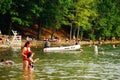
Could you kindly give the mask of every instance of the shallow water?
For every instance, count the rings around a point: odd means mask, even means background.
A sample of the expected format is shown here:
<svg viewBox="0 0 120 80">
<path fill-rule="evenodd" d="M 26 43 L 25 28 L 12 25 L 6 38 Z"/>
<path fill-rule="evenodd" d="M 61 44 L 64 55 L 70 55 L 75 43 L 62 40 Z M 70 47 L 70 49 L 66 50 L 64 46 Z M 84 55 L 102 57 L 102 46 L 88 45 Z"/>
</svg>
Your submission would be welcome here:
<svg viewBox="0 0 120 80">
<path fill-rule="evenodd" d="M 98 55 L 95 55 L 93 51 L 93 47 L 83 46 L 83 50 L 85 50 L 81 53 L 78 51 L 72 51 L 63 53 L 43 53 L 41 49 L 39 48 L 32 48 L 32 50 L 36 53 L 34 57 L 35 58 L 39 57 L 40 59 L 39 61 L 34 64 L 35 68 L 35 70 L 33 73 L 26 76 L 23 76 L 22 63 L 22 61 L 21 50 L 17 50 L 9 49 L 3 50 L 2 48 L 0 51 L 0 59 L 4 57 L 5 59 L 9 59 L 14 61 L 15 63 L 15 65 L 11 66 L 0 66 L 0 80 L 120 80 L 120 45 L 117 45 L 117 48 L 114 49 L 110 46 L 112 45 L 104 45 L 99 47 L 99 51 L 102 51 L 104 48 L 104 54 L 99 53 Z M 100 49 L 103 48 L 102 50 Z"/>
</svg>

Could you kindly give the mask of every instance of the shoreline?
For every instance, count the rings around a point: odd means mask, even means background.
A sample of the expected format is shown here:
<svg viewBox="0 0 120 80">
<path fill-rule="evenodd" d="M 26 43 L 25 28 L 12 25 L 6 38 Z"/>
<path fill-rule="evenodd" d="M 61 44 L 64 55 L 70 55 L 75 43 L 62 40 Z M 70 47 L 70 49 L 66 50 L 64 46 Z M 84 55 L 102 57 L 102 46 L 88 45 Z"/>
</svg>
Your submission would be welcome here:
<svg viewBox="0 0 120 80">
<path fill-rule="evenodd" d="M 100 45 L 105 44 L 120 44 L 120 40 L 114 40 L 116 41 L 108 40 L 106 41 L 100 41 L 102 42 L 97 41 L 93 42 L 94 41 L 79 41 L 79 43 L 77 44 L 82 45 L 92 45 L 97 44 L 95 45 L 102 44 Z M 51 47 L 62 46 L 68 46 L 76 44 L 75 43 L 75 41 L 71 41 L 65 42 L 67 41 L 61 41 L 57 42 L 55 41 L 50 41 L 51 45 Z M 35 47 L 43 47 L 44 45 L 44 40 L 32 40 L 31 43 L 32 41 L 32 46 Z M 0 48 L 7 48 L 12 47 L 5 44 L 0 44 Z M 17 47 L 23 47 L 25 43 L 27 40 L 22 40 L 21 46 L 16 46 Z M 14 47 L 15 47 L 15 46 L 14 46 Z"/>
<path fill-rule="evenodd" d="M 92 45 L 97 44 L 95 45 L 102 44 L 100 45 L 105 44 L 120 44 L 120 40 L 113 41 L 109 40 L 103 42 L 102 40 L 101 42 L 97 41 L 94 42 L 90 41 L 79 41 L 79 43 L 77 44 L 82 45 Z M 59 46 L 64 46 L 75 45 L 75 41 L 67 41 L 69 42 L 63 41 L 58 42 L 54 41 L 50 41 L 51 45 L 51 47 L 56 46 L 54 47 Z M 36 47 L 37 46 L 43 47 L 44 43 L 44 41 L 42 40 L 33 40 L 32 42 L 32 46 Z M 24 46 L 24 45 L 26 41 L 27 40 L 23 40 L 22 42 L 22 46 Z"/>
</svg>

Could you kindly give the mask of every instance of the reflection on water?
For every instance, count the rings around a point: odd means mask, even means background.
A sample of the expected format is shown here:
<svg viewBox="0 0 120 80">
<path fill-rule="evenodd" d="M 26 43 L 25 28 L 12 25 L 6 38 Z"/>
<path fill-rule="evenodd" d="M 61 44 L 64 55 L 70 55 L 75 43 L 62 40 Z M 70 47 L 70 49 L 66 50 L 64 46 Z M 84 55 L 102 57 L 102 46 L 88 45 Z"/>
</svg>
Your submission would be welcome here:
<svg viewBox="0 0 120 80">
<path fill-rule="evenodd" d="M 36 80 L 35 77 L 35 76 L 34 72 L 29 73 L 31 72 L 23 72 L 22 79 L 23 80 Z"/>
<path fill-rule="evenodd" d="M 35 66 L 35 71 L 32 73 L 25 76 L 23 74 L 22 66 L 22 62 L 21 51 L 17 52 L 13 52 L 13 50 L 7 49 L 9 50 L 5 51 L 1 54 L 0 53 L 0 58 L 4 57 L 8 59 L 12 59 L 16 64 L 14 66 L 8 67 L 4 66 L 0 66 L 0 80 L 119 80 L 120 72 L 120 54 L 119 45 L 118 47 L 114 49 L 107 45 L 105 45 L 101 47 L 104 48 L 105 54 L 98 54 L 98 56 L 95 56 L 93 47 L 86 47 L 88 46 L 83 47 L 84 51 L 81 53 L 73 51 L 74 54 L 71 53 L 73 52 L 58 53 L 50 53 L 46 54 L 42 52 L 41 51 L 39 48 L 35 49 L 33 47 L 33 51 L 36 53 L 34 57 L 39 57 L 40 59 L 40 61 L 39 61 L 34 64 Z M 16 54 L 16 56 L 13 56 L 13 54 Z"/>
</svg>

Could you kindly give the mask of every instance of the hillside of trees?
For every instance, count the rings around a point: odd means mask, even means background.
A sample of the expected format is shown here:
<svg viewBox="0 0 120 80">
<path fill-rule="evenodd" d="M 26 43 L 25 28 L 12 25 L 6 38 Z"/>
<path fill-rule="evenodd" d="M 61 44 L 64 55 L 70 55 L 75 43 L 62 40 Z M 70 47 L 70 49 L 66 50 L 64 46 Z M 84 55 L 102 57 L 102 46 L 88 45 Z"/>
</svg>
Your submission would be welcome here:
<svg viewBox="0 0 120 80">
<path fill-rule="evenodd" d="M 51 37 L 53 37 L 55 32 L 63 31 L 67 33 L 63 36 L 68 36 L 69 34 L 69 39 L 71 39 L 76 38 L 81 40 L 86 39 L 92 39 L 93 41 L 97 40 L 102 39 L 106 40 L 111 39 L 114 37 L 115 39 L 119 39 L 120 37 L 120 5 L 119 7 L 120 1 L 118 0 L 0 0 L 0 29 L 3 33 L 4 34 L 10 35 L 12 34 L 11 31 L 13 29 L 18 30 L 21 35 L 24 36 L 30 35 L 35 38 L 40 39 L 42 38 L 42 31 L 43 29 L 47 29 L 51 31 Z"/>
</svg>

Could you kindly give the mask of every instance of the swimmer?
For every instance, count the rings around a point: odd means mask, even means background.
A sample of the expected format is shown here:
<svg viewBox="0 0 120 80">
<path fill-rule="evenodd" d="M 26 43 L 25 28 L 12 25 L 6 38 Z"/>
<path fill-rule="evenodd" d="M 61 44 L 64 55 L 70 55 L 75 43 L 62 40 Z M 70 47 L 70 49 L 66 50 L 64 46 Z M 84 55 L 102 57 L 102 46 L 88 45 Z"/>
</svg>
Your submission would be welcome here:
<svg viewBox="0 0 120 80">
<path fill-rule="evenodd" d="M 0 64 L 3 65 L 8 65 L 9 66 L 14 65 L 14 62 L 10 60 L 1 59 Z"/>
</svg>

